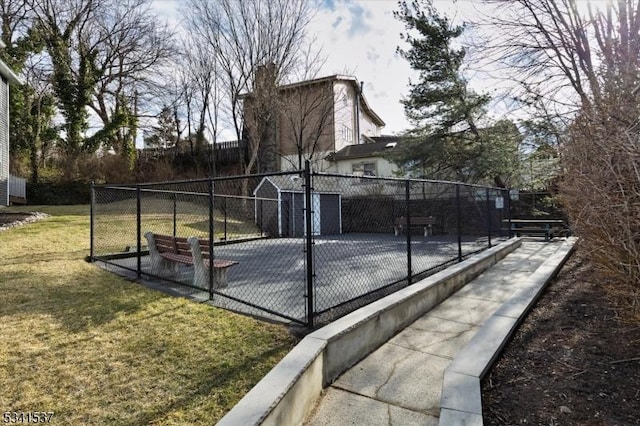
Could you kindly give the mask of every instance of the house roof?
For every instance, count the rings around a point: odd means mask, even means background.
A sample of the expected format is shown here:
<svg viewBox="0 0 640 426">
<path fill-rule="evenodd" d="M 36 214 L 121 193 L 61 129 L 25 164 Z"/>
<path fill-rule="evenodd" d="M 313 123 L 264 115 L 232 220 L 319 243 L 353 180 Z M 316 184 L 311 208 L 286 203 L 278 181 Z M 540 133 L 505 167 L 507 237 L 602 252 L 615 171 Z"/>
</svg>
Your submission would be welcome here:
<svg viewBox="0 0 640 426">
<path fill-rule="evenodd" d="M 383 127 L 386 123 L 373 111 L 365 97 L 358 81 L 355 77 L 345 75 L 335 74 L 329 76 L 287 84 L 279 86 L 279 90 L 291 90 L 296 88 L 337 81 L 343 81 L 351 84 L 356 92 L 360 97 L 363 110 L 369 115 L 378 126 Z M 241 99 L 250 95 L 248 94 L 239 95 Z"/>
<path fill-rule="evenodd" d="M 355 77 L 345 75 L 335 74 L 332 75 L 315 79 L 298 82 L 280 86 L 281 90 L 288 90 L 301 87 L 335 81 L 343 81 L 351 84 L 356 92 L 360 97 L 363 109 L 365 111 L 372 117 L 376 124 L 382 127 L 386 124 L 371 108 L 363 92 L 359 82 Z"/>
<path fill-rule="evenodd" d="M 400 136 L 381 136 L 377 137 L 367 137 L 371 142 L 363 144 L 349 145 L 337 152 L 331 155 L 328 159 L 331 161 L 335 161 L 371 157 L 381 155 L 385 150 L 393 149 L 400 140 Z"/>
<path fill-rule="evenodd" d="M 22 85 L 24 82 L 19 76 L 14 73 L 12 69 L 1 60 L 0 61 L 0 75 L 6 79 L 7 79 L 10 84 Z M 0 40 L 0 48 L 4 48 L 7 46 Z"/>
</svg>

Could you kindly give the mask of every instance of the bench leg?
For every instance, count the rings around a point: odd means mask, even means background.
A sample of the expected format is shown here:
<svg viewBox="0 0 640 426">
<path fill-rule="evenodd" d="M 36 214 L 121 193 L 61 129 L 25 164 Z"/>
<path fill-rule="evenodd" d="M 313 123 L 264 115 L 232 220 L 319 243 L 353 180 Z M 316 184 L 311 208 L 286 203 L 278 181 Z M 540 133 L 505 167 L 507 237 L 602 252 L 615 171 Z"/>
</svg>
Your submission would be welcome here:
<svg viewBox="0 0 640 426">
<path fill-rule="evenodd" d="M 226 288 L 228 284 L 227 283 L 227 268 L 214 268 L 214 288 Z"/>
<path fill-rule="evenodd" d="M 152 274 L 159 276 L 169 276 L 177 274 L 177 264 L 161 257 L 156 245 L 152 232 L 148 232 L 144 235 L 147 240 L 148 244 Z"/>
<path fill-rule="evenodd" d="M 209 289 L 209 268 L 205 267 L 203 268 L 194 268 L 193 286 L 198 288 L 205 289 Z M 213 273 L 213 289 L 227 288 L 227 268 L 214 268 Z"/>
<path fill-rule="evenodd" d="M 208 268 L 198 267 L 194 262 L 194 269 L 193 286 L 197 288 L 204 289 L 208 289 L 209 285 Z"/>
</svg>

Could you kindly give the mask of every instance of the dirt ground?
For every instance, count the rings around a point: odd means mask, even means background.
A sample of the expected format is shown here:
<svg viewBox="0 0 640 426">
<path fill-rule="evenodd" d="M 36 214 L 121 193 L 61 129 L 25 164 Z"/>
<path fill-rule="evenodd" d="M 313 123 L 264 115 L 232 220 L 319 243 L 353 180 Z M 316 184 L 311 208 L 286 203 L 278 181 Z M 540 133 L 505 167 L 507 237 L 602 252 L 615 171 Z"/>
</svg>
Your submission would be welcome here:
<svg viewBox="0 0 640 426">
<path fill-rule="evenodd" d="M 12 213 L 0 212 L 0 226 L 3 225 L 11 224 L 11 223 L 23 220 L 30 216 L 29 214 L 23 213 L 25 214 L 19 213 Z"/>
<path fill-rule="evenodd" d="M 43 213 L 24 213 L 12 212 L 0 211 L 0 231 L 6 230 L 10 228 L 39 220 L 48 216 Z"/>
<path fill-rule="evenodd" d="M 549 287 L 524 322 L 482 385 L 483 413 L 485 425 L 640 425 L 640 323 L 621 320 L 591 267 L 577 251 L 569 260 L 557 278 Z"/>
</svg>

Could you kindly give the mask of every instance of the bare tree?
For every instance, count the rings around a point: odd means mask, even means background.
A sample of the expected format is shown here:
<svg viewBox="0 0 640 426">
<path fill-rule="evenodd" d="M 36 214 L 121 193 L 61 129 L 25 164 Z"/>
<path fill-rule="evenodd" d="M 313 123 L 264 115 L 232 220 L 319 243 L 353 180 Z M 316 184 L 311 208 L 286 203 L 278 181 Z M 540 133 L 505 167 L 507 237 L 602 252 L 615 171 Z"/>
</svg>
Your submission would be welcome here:
<svg viewBox="0 0 640 426">
<path fill-rule="evenodd" d="M 279 154 L 284 162 L 289 163 L 290 167 L 298 170 L 302 170 L 304 160 L 314 161 L 322 144 L 323 138 L 332 137 L 328 133 L 333 129 L 334 115 L 336 104 L 333 81 L 318 79 L 319 73 L 326 61 L 322 50 L 315 48 L 315 37 L 305 50 L 301 51 L 301 64 L 293 73 L 292 77 L 298 83 L 293 83 L 280 88 L 280 96 L 279 137 L 281 138 Z M 291 148 L 295 148 L 295 154 L 291 155 Z"/>
<path fill-rule="evenodd" d="M 333 128 L 335 97 L 332 80 L 315 83 L 306 82 L 281 89 L 281 111 L 280 118 L 282 129 L 280 133 L 282 138 L 281 145 L 281 151 L 282 159 L 292 164 L 298 170 L 302 170 L 304 160 L 314 161 L 321 145 L 323 136 L 330 137 L 329 133 Z M 291 147 L 295 147 L 295 155 L 291 156 L 289 151 Z"/>
<path fill-rule="evenodd" d="M 116 1 L 108 10 L 99 10 L 97 15 L 99 22 L 93 22 L 93 34 L 89 35 L 94 41 L 90 52 L 95 55 L 100 74 L 90 106 L 102 121 L 103 125 L 102 133 L 97 138 L 118 153 L 128 157 L 133 153 L 137 128 L 139 92 L 146 92 L 156 83 L 151 77 L 161 66 L 165 65 L 175 51 L 172 44 L 172 35 L 165 26 L 159 25 L 151 10 L 151 2 L 147 0 Z"/>
<path fill-rule="evenodd" d="M 564 175 L 560 185 L 562 197 L 573 228 L 597 269 L 614 279 L 612 291 L 636 315 L 640 304 L 640 238 L 640 219 L 637 206 L 640 202 L 640 153 L 638 147 L 638 125 L 640 114 L 638 94 L 640 55 L 640 0 L 620 0 L 605 2 L 582 2 L 575 0 L 515 0 L 502 3 L 492 22 L 500 29 L 501 37 L 496 37 L 492 52 L 498 54 L 500 62 L 516 70 L 513 76 L 530 96 L 533 104 L 546 100 L 570 108 L 572 122 L 560 152 Z"/>
<path fill-rule="evenodd" d="M 484 52 L 485 56 L 503 66 L 503 70 L 509 73 L 509 78 L 518 82 L 529 102 L 538 103 L 542 100 L 551 101 L 562 110 L 575 112 L 580 108 L 600 102 L 608 87 L 624 85 L 630 91 L 638 82 L 638 68 L 640 56 L 640 3 L 635 0 L 619 0 L 600 4 L 598 9 L 594 9 L 592 3 L 575 0 L 515 0 L 507 2 L 489 0 L 497 9 L 485 23 L 492 28 L 491 39 L 483 44 L 490 49 Z"/>
<path fill-rule="evenodd" d="M 275 120 L 278 93 L 277 87 L 298 65 L 300 47 L 305 45 L 305 29 L 311 17 L 313 3 L 303 0 L 223 0 L 212 2 L 205 0 L 188 0 L 185 10 L 190 28 L 215 56 L 217 65 L 223 77 L 222 81 L 228 103 L 224 111 L 235 130 L 238 141 L 246 135 L 250 149 L 249 158 L 244 165 L 245 173 L 273 168 L 273 124 Z M 243 105 L 243 94 L 251 93 L 249 109 Z"/>
<path fill-rule="evenodd" d="M 20 124 L 25 127 L 18 130 L 28 146 L 31 171 L 31 181 L 35 183 L 39 182 L 39 170 L 43 166 L 48 153 L 57 138 L 57 132 L 53 122 L 55 111 L 55 100 L 49 78 L 47 69 L 42 67 L 37 58 L 33 58 L 25 64 L 23 75 L 25 79 L 26 87 L 21 90 L 23 104 L 20 110 L 13 112 L 21 115 Z"/>
<path fill-rule="evenodd" d="M 149 82 L 148 77 L 153 69 L 170 55 L 170 34 L 157 24 L 150 9 L 151 0 L 26 0 L 37 20 L 37 29 L 45 44 L 46 50 L 51 62 L 51 81 L 60 109 L 65 120 L 64 127 L 65 134 L 63 148 L 68 157 L 67 178 L 75 174 L 77 158 L 81 152 L 94 152 L 100 145 L 117 150 L 130 159 L 134 148 L 133 142 L 137 128 L 137 91 Z M 92 108 L 103 123 L 103 128 L 90 137 L 86 137 L 88 122 L 88 107 Z"/>
<path fill-rule="evenodd" d="M 218 67 L 215 54 L 209 50 L 209 45 L 202 43 L 198 43 L 191 39 L 184 41 L 185 49 L 182 56 L 185 60 L 179 66 L 183 71 L 183 85 L 186 109 L 185 113 L 188 121 L 188 131 L 192 154 L 196 153 L 200 156 L 208 144 L 207 134 L 208 122 L 210 127 L 211 138 L 215 141 L 217 129 L 218 104 L 220 100 Z"/>
</svg>

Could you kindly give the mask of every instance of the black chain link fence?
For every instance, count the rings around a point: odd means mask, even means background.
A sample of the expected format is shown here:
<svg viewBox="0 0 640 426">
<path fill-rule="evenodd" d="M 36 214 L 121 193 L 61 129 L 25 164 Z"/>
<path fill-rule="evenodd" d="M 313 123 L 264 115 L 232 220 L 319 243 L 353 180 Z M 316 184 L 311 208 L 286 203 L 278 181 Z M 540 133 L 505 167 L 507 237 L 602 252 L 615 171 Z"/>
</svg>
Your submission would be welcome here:
<svg viewBox="0 0 640 426">
<path fill-rule="evenodd" d="M 328 322 L 421 279 L 509 237 L 509 196 L 506 190 L 447 182 L 348 176 L 313 173 L 307 170 L 298 172 L 219 178 L 205 180 L 133 185 L 96 185 L 92 187 L 91 259 L 112 270 L 130 275 L 179 294 L 189 294 L 224 308 L 267 317 L 284 319 L 311 327 Z M 202 260 L 192 250 L 200 252 Z"/>
</svg>

